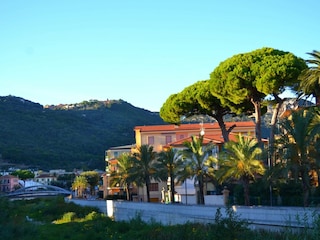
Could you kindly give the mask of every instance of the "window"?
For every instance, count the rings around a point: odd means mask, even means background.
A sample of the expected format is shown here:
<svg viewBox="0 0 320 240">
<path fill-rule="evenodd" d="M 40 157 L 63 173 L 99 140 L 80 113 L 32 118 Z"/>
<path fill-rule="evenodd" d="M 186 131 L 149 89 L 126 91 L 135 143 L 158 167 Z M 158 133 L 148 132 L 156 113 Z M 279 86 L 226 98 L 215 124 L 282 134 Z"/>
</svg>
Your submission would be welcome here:
<svg viewBox="0 0 320 240">
<path fill-rule="evenodd" d="M 158 183 L 150 183 L 150 189 L 148 190 L 153 191 L 158 191 L 159 190 L 158 185 Z"/>
<path fill-rule="evenodd" d="M 182 134 L 180 134 L 179 137 L 179 139 L 182 139 L 186 137 Z"/>
<path fill-rule="evenodd" d="M 148 136 L 148 143 L 149 145 L 153 145 L 154 143 L 154 136 Z"/>
<path fill-rule="evenodd" d="M 165 135 L 165 143 L 168 144 L 172 142 L 172 136 L 167 135 L 166 137 Z"/>
</svg>

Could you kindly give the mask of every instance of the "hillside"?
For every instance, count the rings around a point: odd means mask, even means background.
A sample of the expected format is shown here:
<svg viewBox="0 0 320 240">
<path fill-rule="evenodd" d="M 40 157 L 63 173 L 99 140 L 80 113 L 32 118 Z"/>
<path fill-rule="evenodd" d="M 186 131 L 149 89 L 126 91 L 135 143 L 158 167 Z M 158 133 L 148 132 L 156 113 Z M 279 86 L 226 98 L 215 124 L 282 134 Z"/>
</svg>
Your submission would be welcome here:
<svg viewBox="0 0 320 240">
<path fill-rule="evenodd" d="M 45 169 L 62 168 L 71 170 L 75 168 L 93 169 L 95 168 L 104 169 L 104 156 L 105 152 L 109 147 L 123 145 L 131 144 L 135 142 L 133 128 L 138 125 L 143 125 L 164 124 L 158 113 L 151 112 L 134 106 L 122 100 L 117 100 L 99 101 L 93 100 L 71 105 L 45 106 L 17 97 L 8 96 L 0 98 L 0 159 L 2 163 L 7 162 L 10 164 L 25 165 L 31 167 Z"/>
</svg>

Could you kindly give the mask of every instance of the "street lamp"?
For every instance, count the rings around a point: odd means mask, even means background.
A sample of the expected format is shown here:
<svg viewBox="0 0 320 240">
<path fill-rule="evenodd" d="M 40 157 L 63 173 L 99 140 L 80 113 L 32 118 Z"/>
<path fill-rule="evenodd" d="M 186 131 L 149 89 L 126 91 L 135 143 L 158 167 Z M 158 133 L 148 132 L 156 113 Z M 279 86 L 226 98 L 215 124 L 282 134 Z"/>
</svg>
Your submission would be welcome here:
<svg viewBox="0 0 320 240">
<path fill-rule="evenodd" d="M 205 132 L 203 125 L 203 120 L 200 124 L 201 128 L 200 129 L 200 136 L 204 136 Z"/>
</svg>

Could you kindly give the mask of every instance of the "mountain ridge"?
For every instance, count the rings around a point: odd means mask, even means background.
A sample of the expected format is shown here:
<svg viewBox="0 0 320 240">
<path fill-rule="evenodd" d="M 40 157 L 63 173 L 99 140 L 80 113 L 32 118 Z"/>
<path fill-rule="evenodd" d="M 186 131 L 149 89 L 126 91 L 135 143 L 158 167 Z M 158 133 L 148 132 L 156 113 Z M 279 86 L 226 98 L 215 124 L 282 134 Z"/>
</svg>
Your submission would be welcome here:
<svg viewBox="0 0 320 240">
<path fill-rule="evenodd" d="M 76 104 L 42 105 L 19 97 L 11 96 L 0 97 L 0 143 L 0 160 L 7 162 L 11 165 L 17 165 L 22 164 L 31 167 L 46 169 L 57 168 L 64 168 L 68 169 L 75 168 L 92 169 L 96 168 L 100 169 L 104 169 L 104 158 L 105 150 L 111 147 L 115 146 L 131 144 L 135 142 L 133 128 L 138 125 L 146 125 L 165 124 L 160 117 L 158 112 L 153 112 L 140 108 L 134 106 L 123 100 L 110 100 L 102 101 L 94 100 L 84 101 Z"/>
</svg>

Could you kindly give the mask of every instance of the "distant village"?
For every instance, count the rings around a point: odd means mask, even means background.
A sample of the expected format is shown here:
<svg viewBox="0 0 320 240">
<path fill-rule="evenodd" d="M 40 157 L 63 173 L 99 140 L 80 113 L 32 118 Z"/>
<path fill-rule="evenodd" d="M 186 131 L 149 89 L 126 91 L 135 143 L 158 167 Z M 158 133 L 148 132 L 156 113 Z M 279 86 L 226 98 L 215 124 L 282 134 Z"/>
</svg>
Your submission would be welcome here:
<svg viewBox="0 0 320 240">
<path fill-rule="evenodd" d="M 36 170 L 30 169 L 22 170 L 14 168 L 9 168 L 9 169 L 0 173 L 0 193 L 4 194 L 9 193 L 22 188 L 28 188 L 45 185 L 52 185 L 60 187 L 68 190 L 72 192 L 72 184 L 76 176 L 80 175 L 85 171 L 76 169 L 71 172 L 61 169 L 55 169 L 48 171 Z M 102 180 L 98 183 L 95 194 L 99 198 L 99 188 L 103 189 L 102 188 Z M 97 174 L 101 177 L 105 172 L 100 170 L 96 170 Z M 18 175 L 21 171 L 28 174 L 24 174 Z M 102 193 L 100 196 L 102 197 Z"/>
</svg>

